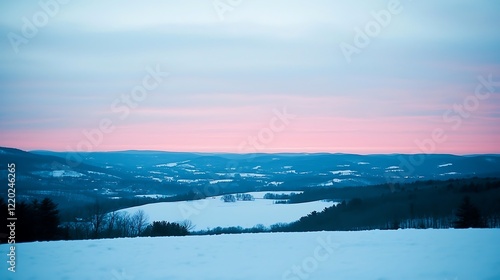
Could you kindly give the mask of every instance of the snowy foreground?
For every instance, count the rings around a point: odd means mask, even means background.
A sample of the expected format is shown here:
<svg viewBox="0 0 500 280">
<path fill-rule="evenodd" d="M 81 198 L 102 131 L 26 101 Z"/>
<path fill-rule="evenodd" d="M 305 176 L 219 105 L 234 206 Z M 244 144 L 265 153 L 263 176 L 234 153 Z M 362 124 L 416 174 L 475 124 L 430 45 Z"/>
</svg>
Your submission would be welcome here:
<svg viewBox="0 0 500 280">
<path fill-rule="evenodd" d="M 104 279 L 108 280 L 155 279 L 211 279 L 215 280 L 296 279 L 475 279 L 500 279 L 500 229 L 475 230 L 408 230 L 386 231 L 255 234 L 123 239 L 45 242 L 18 244 L 16 273 L 10 273 L 4 260 L 0 272 L 0 279 Z M 0 248 L 4 259 L 8 248 L 4 243 Z"/>
<path fill-rule="evenodd" d="M 263 199 L 264 193 L 275 193 L 279 194 L 287 192 L 249 192 L 255 197 L 255 201 L 249 201 L 225 202 L 221 201 L 221 196 L 217 196 L 199 200 L 192 201 L 170 202 L 153 203 L 121 210 L 132 215 L 139 210 L 143 210 L 147 215 L 150 222 L 163 220 L 168 221 L 179 222 L 185 220 L 190 220 L 195 227 L 194 230 L 205 230 L 208 228 L 238 226 L 249 228 L 261 224 L 267 227 L 273 224 L 280 223 L 288 223 L 296 221 L 314 211 L 320 211 L 335 204 L 334 202 L 317 201 L 305 203 L 291 204 L 274 204 L 274 199 Z"/>
</svg>

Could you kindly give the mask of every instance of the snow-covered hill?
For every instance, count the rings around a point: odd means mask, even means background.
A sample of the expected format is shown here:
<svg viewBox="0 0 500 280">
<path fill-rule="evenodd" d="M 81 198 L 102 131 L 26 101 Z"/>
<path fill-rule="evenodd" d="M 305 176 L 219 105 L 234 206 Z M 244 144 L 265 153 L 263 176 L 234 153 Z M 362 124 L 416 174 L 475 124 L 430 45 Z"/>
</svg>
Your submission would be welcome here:
<svg viewBox="0 0 500 280">
<path fill-rule="evenodd" d="M 24 243 L 17 245 L 16 254 L 18 262 L 15 273 L 9 272 L 5 261 L 0 273 L 0 279 L 93 279 L 119 280 L 166 279 L 240 280 L 317 279 L 438 279 L 442 280 L 469 279 L 500 279 L 500 256 L 499 229 L 485 229 L 451 230 L 418 230 L 339 232 L 252 234 L 152 238 Z M 2 243 L 0 250 L 5 260 L 8 247 Z"/>
<path fill-rule="evenodd" d="M 274 204 L 274 200 L 270 199 L 263 199 L 264 194 L 269 192 L 253 192 L 248 193 L 256 198 L 252 201 L 222 202 L 221 196 L 211 197 L 205 199 L 192 201 L 172 202 L 155 203 L 120 210 L 126 212 L 132 215 L 139 210 L 143 210 L 148 216 L 150 222 L 157 221 L 177 221 L 190 220 L 195 227 L 194 230 L 204 230 L 208 228 L 238 226 L 249 228 L 261 224 L 267 227 L 273 224 L 280 223 L 289 223 L 295 221 L 308 214 L 314 211 L 321 211 L 325 208 L 334 205 L 334 202 L 317 201 L 313 202 L 294 204 Z M 278 194 L 284 193 L 282 192 L 275 192 Z"/>
</svg>

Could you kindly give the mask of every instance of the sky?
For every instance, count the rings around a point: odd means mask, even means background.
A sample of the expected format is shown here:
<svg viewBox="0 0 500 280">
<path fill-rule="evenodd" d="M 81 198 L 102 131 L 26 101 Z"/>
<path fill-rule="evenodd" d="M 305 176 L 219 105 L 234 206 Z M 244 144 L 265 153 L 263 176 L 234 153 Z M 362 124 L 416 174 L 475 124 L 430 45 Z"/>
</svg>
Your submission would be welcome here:
<svg viewBox="0 0 500 280">
<path fill-rule="evenodd" d="M 0 10 L 0 145 L 26 150 L 87 151 L 145 150 L 214 152 L 318 152 L 367 154 L 380 153 L 446 153 L 459 154 L 500 153 L 500 16 L 500 1 L 422 1 L 400 0 L 353 1 L 235 0 L 103 1 L 38 0 L 34 1 L 1 1 Z"/>
</svg>

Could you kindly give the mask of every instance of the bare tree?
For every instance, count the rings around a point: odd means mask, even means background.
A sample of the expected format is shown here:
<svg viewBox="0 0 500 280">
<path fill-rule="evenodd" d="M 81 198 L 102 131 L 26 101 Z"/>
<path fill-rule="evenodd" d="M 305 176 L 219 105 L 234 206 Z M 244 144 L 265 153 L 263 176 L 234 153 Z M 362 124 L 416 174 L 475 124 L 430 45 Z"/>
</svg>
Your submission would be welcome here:
<svg viewBox="0 0 500 280">
<path fill-rule="evenodd" d="M 149 219 L 146 213 L 142 210 L 138 210 L 131 218 L 131 222 L 132 232 L 134 236 L 140 236 L 145 228 L 146 228 L 148 223 L 148 219 Z"/>
<path fill-rule="evenodd" d="M 131 219 L 130 215 L 126 212 L 118 212 L 118 215 L 117 215 L 115 224 L 118 232 L 117 235 L 121 237 L 128 237 L 132 236 L 131 231 Z"/>
<path fill-rule="evenodd" d="M 106 237 L 110 238 L 114 237 L 118 237 L 116 233 L 116 226 L 115 226 L 118 215 L 119 215 L 118 212 L 114 211 L 109 213 L 105 215 L 106 233 Z"/>
<path fill-rule="evenodd" d="M 184 220 L 180 222 L 179 221 L 179 225 L 183 227 L 188 231 L 190 232 L 191 231 L 195 228 L 195 225 L 193 224 L 191 220 Z"/>
<path fill-rule="evenodd" d="M 91 222 L 93 233 L 93 238 L 98 238 L 103 226 L 106 214 L 97 200 L 96 201 L 93 205 L 92 204 L 89 208 L 90 224 Z"/>
</svg>

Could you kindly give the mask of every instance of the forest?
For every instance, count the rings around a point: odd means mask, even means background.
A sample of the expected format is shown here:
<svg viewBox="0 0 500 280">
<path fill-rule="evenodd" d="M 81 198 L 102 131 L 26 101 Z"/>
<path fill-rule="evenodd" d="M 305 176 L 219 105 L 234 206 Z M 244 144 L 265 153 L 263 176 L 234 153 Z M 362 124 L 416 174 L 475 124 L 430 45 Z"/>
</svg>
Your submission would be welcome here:
<svg viewBox="0 0 500 280">
<path fill-rule="evenodd" d="M 92 239 L 143 236 L 167 236 L 224 234 L 245 233 L 319 231 L 323 230 L 336 231 L 413 228 L 500 228 L 500 178 L 468 178 L 466 179 L 452 179 L 445 181 L 418 181 L 414 183 L 360 187 L 330 188 L 310 188 L 301 193 L 295 193 L 288 195 L 266 195 L 266 199 L 274 199 L 276 203 L 297 203 L 321 200 L 337 201 L 338 203 L 321 211 L 315 211 L 289 224 L 281 223 L 266 227 L 259 225 L 249 228 L 235 227 L 210 229 L 198 231 L 193 231 L 194 226 L 188 221 L 179 222 L 167 221 L 149 221 L 146 213 L 140 210 L 133 214 L 116 211 L 108 211 L 111 207 L 97 200 L 80 211 L 81 215 L 62 221 L 61 216 L 69 213 L 61 213 L 56 204 L 49 197 L 42 200 L 23 201 L 16 204 L 16 242 L 59 240 Z M 224 195 L 223 200 L 253 200 L 252 195 Z M 6 221 L 8 210 L 7 204 L 0 198 L 0 218 Z M 200 199 L 192 194 L 187 194 L 186 199 Z M 8 235 L 2 234 L 0 239 L 4 243 Z"/>
</svg>

